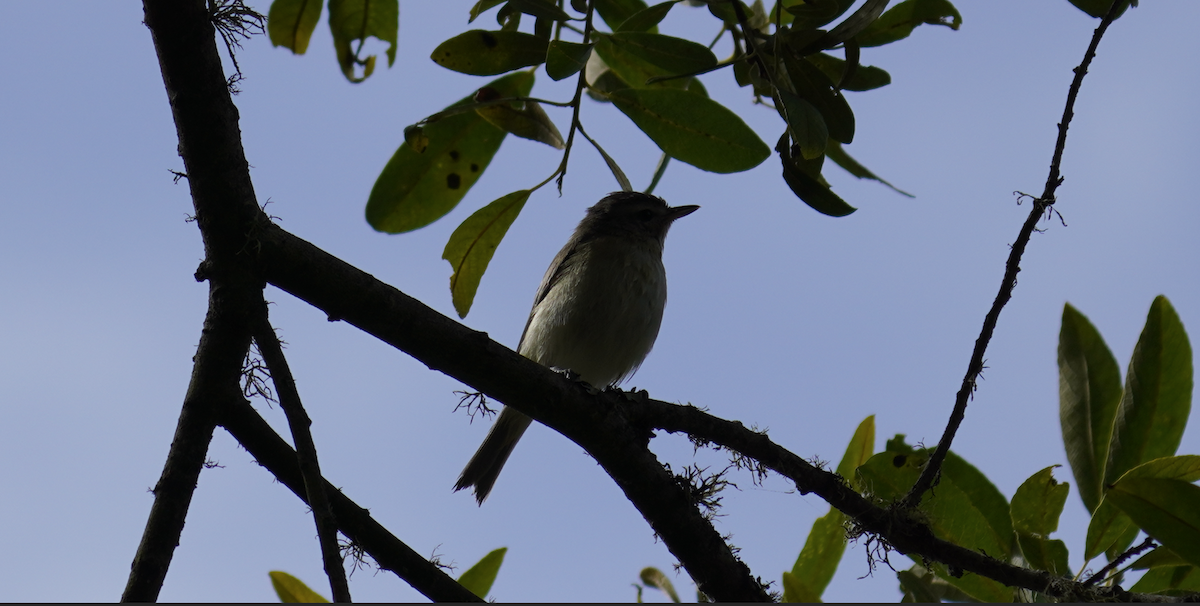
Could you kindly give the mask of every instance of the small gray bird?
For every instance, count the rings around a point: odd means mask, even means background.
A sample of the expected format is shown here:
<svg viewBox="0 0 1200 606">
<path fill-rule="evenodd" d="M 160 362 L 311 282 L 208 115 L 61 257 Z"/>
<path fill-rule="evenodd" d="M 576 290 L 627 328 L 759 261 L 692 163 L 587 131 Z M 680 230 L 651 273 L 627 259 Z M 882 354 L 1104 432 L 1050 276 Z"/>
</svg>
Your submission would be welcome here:
<svg viewBox="0 0 1200 606">
<path fill-rule="evenodd" d="M 672 222 L 699 209 L 694 205 L 670 207 L 659 197 L 635 192 L 619 192 L 608 195 L 590 209 L 545 273 L 518 346 L 519 354 L 555 370 L 569 370 L 595 387 L 615 386 L 634 374 L 652 348 L 658 334 L 667 297 L 666 277 L 661 257 L 666 236 Z M 511 452 L 533 419 L 511 408 L 505 407 L 483 443 L 462 472 L 454 490 L 472 487 L 479 505 L 486 499 Z"/>
</svg>

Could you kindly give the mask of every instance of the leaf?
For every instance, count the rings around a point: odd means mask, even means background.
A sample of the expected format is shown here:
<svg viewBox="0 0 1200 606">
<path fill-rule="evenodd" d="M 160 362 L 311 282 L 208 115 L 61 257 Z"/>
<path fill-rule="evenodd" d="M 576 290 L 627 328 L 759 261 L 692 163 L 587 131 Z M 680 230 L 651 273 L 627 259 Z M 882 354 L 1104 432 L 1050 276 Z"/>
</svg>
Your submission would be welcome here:
<svg viewBox="0 0 1200 606">
<path fill-rule="evenodd" d="M 873 90 L 890 84 L 891 80 L 890 74 L 881 68 L 859 65 L 855 70 L 853 75 L 846 82 L 840 82 L 844 75 L 846 66 L 846 62 L 842 59 L 823 53 L 807 55 L 806 59 L 819 68 L 831 81 L 840 83 L 842 90 L 859 91 Z"/>
<path fill-rule="evenodd" d="M 785 89 L 775 89 L 776 108 L 787 123 L 792 139 L 799 148 L 803 159 L 811 160 L 823 157 L 829 136 L 826 123 L 821 114 L 812 104 Z"/>
<path fill-rule="evenodd" d="M 595 51 L 613 72 L 632 88 L 663 87 L 686 88 L 691 78 L 678 78 L 650 84 L 647 80 L 657 77 L 686 75 L 717 65 L 716 57 L 707 47 L 689 40 L 651 33 L 635 32 L 620 32 L 612 35 L 598 35 L 595 42 Z"/>
<path fill-rule="evenodd" d="M 442 258 L 448 261 L 453 269 L 450 284 L 453 304 L 460 318 L 465 318 L 471 306 L 481 279 L 500 242 L 517 217 L 531 194 L 532 190 L 520 190 L 501 197 L 472 214 L 453 232 L 444 250 Z"/>
<path fill-rule="evenodd" d="M 451 211 L 475 183 L 486 168 L 505 137 L 505 132 L 494 126 L 473 111 L 447 117 L 426 124 L 421 128 L 430 146 L 420 154 L 407 142 L 399 147 L 379 176 L 367 201 L 366 218 L 374 229 L 389 233 L 401 233 L 424 227 Z M 505 97 L 528 95 L 535 77 L 529 72 L 518 72 L 493 80 L 487 86 Z M 449 106 L 454 107 L 474 103 L 473 94 Z"/>
<path fill-rule="evenodd" d="M 546 72 L 554 80 L 559 81 L 578 73 L 585 66 L 594 46 L 590 44 L 581 44 L 556 40 L 552 40 L 549 44 L 546 56 Z"/>
<path fill-rule="evenodd" d="M 677 2 L 677 0 L 668 0 L 641 10 L 633 14 L 618 26 L 614 31 L 619 32 L 651 32 L 665 17 Z"/>
<path fill-rule="evenodd" d="M 345 77 L 352 82 L 361 82 L 370 76 L 373 71 L 375 63 L 375 55 L 370 55 L 365 60 L 357 57 L 351 49 L 352 42 L 374 37 L 390 45 L 386 51 L 389 67 L 394 64 L 396 54 L 398 34 L 399 12 L 398 0 L 329 0 L 329 23 L 339 63 Z M 361 77 L 354 76 L 355 65 L 364 65 L 364 71 Z"/>
<path fill-rule="evenodd" d="M 473 593 L 481 599 L 485 599 L 495 580 L 508 548 L 503 547 L 494 550 L 485 555 L 482 559 L 461 575 L 458 580 L 459 584 Z"/>
<path fill-rule="evenodd" d="M 1078 486 L 1080 496 L 1089 512 L 1095 512 L 1103 495 L 1102 487 L 1114 420 L 1121 397 L 1120 373 L 1115 359 L 1097 330 L 1086 317 L 1068 303 L 1064 305 L 1058 347 L 1060 422 L 1067 458 Z"/>
<path fill-rule="evenodd" d="M 611 30 L 616 31 L 618 27 L 633 15 L 647 8 L 646 4 L 641 0 L 594 0 L 593 4 L 594 8 Z"/>
<path fill-rule="evenodd" d="M 891 8 L 858 34 L 857 39 L 861 47 L 881 46 L 908 37 L 917 26 L 924 24 L 942 25 L 958 31 L 963 19 L 956 8 L 947 0 L 906 0 Z"/>
<path fill-rule="evenodd" d="M 472 8 L 470 11 L 468 24 L 472 22 L 481 14 L 500 4 L 506 2 L 506 0 L 479 0 Z"/>
<path fill-rule="evenodd" d="M 267 32 L 272 45 L 276 47 L 283 46 L 297 55 L 303 55 L 306 51 L 312 35 L 319 21 L 323 5 L 322 0 L 274 0 L 269 9 L 267 25 Z"/>
<path fill-rule="evenodd" d="M 659 569 L 652 567 L 645 567 L 639 574 L 639 578 L 646 586 L 653 587 L 662 591 L 668 595 L 673 603 L 680 603 L 681 601 L 669 578 Z"/>
<path fill-rule="evenodd" d="M 1200 592 L 1200 569 L 1194 566 L 1159 567 L 1149 571 L 1136 583 L 1131 587 L 1129 591 L 1179 596 L 1191 593 Z"/>
<path fill-rule="evenodd" d="M 864 419 L 856 429 L 837 469 L 837 473 L 849 481 L 853 482 L 855 478 L 855 470 L 873 456 L 875 440 L 875 418 L 873 414 Z"/>
<path fill-rule="evenodd" d="M 561 134 L 539 104 L 532 100 L 522 102 L 502 103 L 476 108 L 476 113 L 492 124 L 511 134 L 546 144 L 559 150 L 565 147 Z M 477 92 L 475 99 L 481 102 L 504 98 L 498 92 L 486 86 Z"/>
<path fill-rule="evenodd" d="M 1031 568 L 1045 571 L 1056 576 L 1071 576 L 1069 565 L 1069 553 L 1065 543 L 1061 540 L 1044 538 L 1028 534 L 1018 533 L 1018 542 L 1025 560 Z"/>
<path fill-rule="evenodd" d="M 1005 560 L 1012 555 L 1014 539 L 1008 505 L 1003 496 L 979 471 L 951 452 L 945 461 L 942 478 L 936 490 L 923 506 L 932 531 L 939 538 L 980 551 L 998 559 Z M 858 471 L 864 490 L 878 500 L 886 503 L 901 499 L 914 482 L 928 459 L 927 450 L 909 454 L 892 451 L 886 451 L 872 456 Z M 987 601 L 1012 601 L 1012 590 L 993 580 L 970 573 L 957 577 L 949 574 L 944 565 L 936 564 L 934 570 L 942 579 L 978 600 Z"/>
<path fill-rule="evenodd" d="M 1126 514 L 1146 533 L 1170 549 L 1190 564 L 1200 566 L 1200 487 L 1187 481 L 1149 477 L 1131 477 L 1125 476 L 1111 487 L 1105 497 L 1106 502 L 1112 502 Z"/>
<path fill-rule="evenodd" d="M 816 172 L 816 177 L 809 174 L 802 169 L 803 158 L 795 158 L 791 156 L 791 150 L 785 134 L 777 148 L 782 162 L 784 181 L 799 198 L 816 211 L 829 216 L 840 217 L 848 215 L 857 210 L 834 193 L 819 177 L 819 164 Z"/>
<path fill-rule="evenodd" d="M 1130 567 L 1135 570 L 1145 570 L 1167 566 L 1186 566 L 1187 562 L 1169 549 L 1163 546 L 1159 546 L 1136 560 Z"/>
<path fill-rule="evenodd" d="M 314 591 L 297 578 L 283 571 L 272 571 L 268 573 L 273 587 L 282 603 L 329 603 L 329 600 Z"/>
<path fill-rule="evenodd" d="M 807 2 L 794 4 L 784 4 L 785 14 L 791 17 L 790 21 L 795 29 L 814 29 L 825 25 L 840 15 L 843 11 L 838 0 L 812 0 Z M 775 12 L 770 14 L 774 16 Z"/>
<path fill-rule="evenodd" d="M 1147 461 L 1176 454 L 1189 416 L 1193 383 L 1192 350 L 1182 323 L 1166 297 L 1159 295 L 1153 302 L 1141 335 L 1133 353 L 1126 375 L 1125 389 L 1116 414 L 1108 460 L 1104 474 L 1105 482 L 1110 484 L 1131 468 Z"/>
<path fill-rule="evenodd" d="M 509 0 L 508 5 L 510 9 L 542 19 L 560 22 L 571 20 L 571 16 L 549 0 Z"/>
<path fill-rule="evenodd" d="M 879 177 L 846 153 L 840 143 L 831 140 L 826 143 L 825 154 L 830 160 L 857 178 L 875 180 L 900 194 L 910 198 L 915 198 L 912 194 L 897 188 L 889 182 Z"/>
<path fill-rule="evenodd" d="M 1012 527 L 1017 532 L 1047 537 L 1057 530 L 1059 521 L 1069 490 L 1069 484 L 1056 482 L 1052 474 L 1054 466 L 1049 466 L 1034 474 L 1019 487 L 1013 497 L 1011 505 Z"/>
<path fill-rule="evenodd" d="M 1090 560 L 1107 551 L 1129 533 L 1131 528 L 1136 529 L 1133 525 L 1132 520 L 1113 504 L 1102 500 L 1092 515 L 1086 535 L 1084 556 L 1085 560 Z"/>
<path fill-rule="evenodd" d="M 828 128 L 829 137 L 842 143 L 851 143 L 854 135 L 855 123 L 853 112 L 843 96 L 833 88 L 833 82 L 817 67 L 803 58 L 795 59 L 785 56 L 784 61 L 790 81 L 794 86 L 796 94 L 813 105 L 820 113 Z"/>
<path fill-rule="evenodd" d="M 783 573 L 784 602 L 817 602 L 832 579 L 843 555 L 846 544 L 845 515 L 832 507 L 826 515 L 816 520 L 791 571 Z M 843 478 L 854 479 L 854 470 L 871 458 L 873 452 L 875 437 L 874 416 L 870 415 L 860 423 L 850 441 L 837 470 Z"/>
<path fill-rule="evenodd" d="M 810 43 L 803 45 L 798 45 L 800 55 L 806 55 L 818 51 L 832 48 L 853 38 L 876 21 L 886 7 L 890 0 L 867 0 L 862 6 L 836 26 Z"/>
<path fill-rule="evenodd" d="M 496 75 L 528 66 L 540 64 L 546 61 L 548 41 L 535 35 L 514 31 L 504 31 L 470 30 L 440 43 L 431 54 L 431 59 L 443 67 L 458 72 L 473 75 Z"/>
<path fill-rule="evenodd" d="M 707 171 L 719 173 L 741 172 L 757 166 L 770 155 L 769 149 L 738 115 L 713 100 L 687 91 L 670 88 L 651 89 L 626 89 L 613 91 L 608 98 L 665 152 L 677 159 Z"/>
<path fill-rule="evenodd" d="M 915 564 L 910 570 L 896 572 L 903 592 L 912 596 L 911 600 L 906 599 L 901 601 L 924 603 L 947 601 L 952 602 L 968 602 L 976 600 L 937 576 L 919 564 Z"/>
<path fill-rule="evenodd" d="M 1106 14 L 1112 5 L 1112 0 L 1069 0 L 1072 4 L 1092 17 L 1101 18 Z M 1130 2 L 1126 1 L 1117 11 L 1116 16 L 1118 19 L 1129 8 Z"/>
</svg>

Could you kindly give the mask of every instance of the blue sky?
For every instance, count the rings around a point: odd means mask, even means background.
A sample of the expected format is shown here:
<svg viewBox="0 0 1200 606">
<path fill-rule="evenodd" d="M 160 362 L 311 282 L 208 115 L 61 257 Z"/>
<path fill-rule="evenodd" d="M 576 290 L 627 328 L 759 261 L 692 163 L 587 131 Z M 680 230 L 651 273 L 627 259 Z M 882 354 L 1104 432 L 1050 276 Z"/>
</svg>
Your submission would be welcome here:
<svg viewBox="0 0 1200 606">
<path fill-rule="evenodd" d="M 893 85 L 850 97 L 859 127 L 849 153 L 916 199 L 828 168 L 833 188 L 860 211 L 840 220 L 817 215 L 786 190 L 774 158 L 750 172 L 724 177 L 674 163 L 656 192 L 671 203 L 703 206 L 672 229 L 665 254 L 671 294 L 658 344 L 629 385 L 759 427 L 801 456 L 836 462 L 858 422 L 874 413 L 879 445 L 897 432 L 932 445 L 941 434 L 982 320 L 997 290 L 1008 250 L 1027 211 L 1012 192 L 1041 192 L 1069 81 L 1097 22 L 1062 0 L 961 1 L 962 30 L 925 26 L 901 43 L 863 51 L 863 62 L 889 70 Z M 185 392 L 208 289 L 191 277 L 203 254 L 186 185 L 173 185 L 170 170 L 181 170 L 170 111 L 140 5 L 77 2 L 10 4 L 0 26 L 0 125 L 0 457 L 8 547 L 0 555 L 11 601 L 100 601 L 120 597 Z M 1081 94 L 1067 147 L 1058 204 L 1066 223 L 1045 221 L 1029 247 L 1014 299 L 1005 310 L 955 450 L 985 472 L 1008 497 L 1028 475 L 1066 461 L 1058 428 L 1055 352 L 1061 308 L 1068 300 L 1095 322 L 1124 370 L 1153 297 L 1166 293 L 1193 335 L 1200 334 L 1199 238 L 1194 175 L 1200 161 L 1195 24 L 1200 4 L 1154 2 L 1132 10 L 1110 29 Z M 672 572 L 674 559 L 594 462 L 563 437 L 537 426 L 526 435 L 484 507 L 450 487 L 488 428 L 453 410 L 461 384 L 271 288 L 271 312 L 299 381 L 327 477 L 419 552 L 466 567 L 497 546 L 510 548 L 492 595 L 500 601 L 632 601 L 637 572 L 646 565 Z M 402 140 L 402 128 L 472 91 L 484 79 L 448 72 L 426 59 L 435 44 L 465 29 L 469 3 L 402 3 L 398 63 L 359 85 L 348 84 L 337 69 L 324 20 L 304 58 L 251 38 L 237 57 L 247 78 L 235 100 L 258 197 L 287 229 L 449 315 L 453 315 L 442 248 L 456 225 L 492 198 L 541 182 L 558 163 L 557 151 L 512 137 L 459 208 L 425 230 L 398 236 L 379 235 L 362 218 L 373 180 Z M 220 429 L 208 456 L 222 466 L 204 472 L 161 599 L 168 601 L 274 601 L 266 571 L 284 569 L 327 594 L 310 515 Z M 594 150 L 578 148 L 561 197 L 547 188 L 535 193 L 496 254 L 465 323 L 514 347 L 541 275 L 588 205 L 617 186 Z M 829 506 L 774 477 L 760 487 L 735 474 L 718 523 L 756 574 L 774 581 L 793 563 L 811 524 Z M 582 119 L 640 189 L 649 181 L 658 150 L 612 107 L 587 103 Z M 898 601 L 895 576 L 885 565 L 870 576 L 862 546 L 850 548 L 826 599 Z M 773 144 L 781 122 L 720 72 L 703 77 L 711 96 L 742 113 L 763 139 Z M 350 587 L 357 601 L 414 601 L 422 597 L 391 574 L 356 571 Z M 694 460 L 718 470 L 726 461 L 675 436 L 659 436 L 651 447 L 677 470 Z M 1086 511 L 1073 493 L 1059 529 L 1078 568 L 1087 521 Z M 662 25 L 666 34 L 712 33 L 705 11 L 679 6 Z M 571 91 L 540 73 L 535 95 L 563 99 Z M 1200 428 L 1193 419 L 1179 452 L 1200 453 Z M 258 402 L 261 413 L 282 430 L 283 414 Z M 565 133 L 566 112 L 547 108 Z"/>
</svg>

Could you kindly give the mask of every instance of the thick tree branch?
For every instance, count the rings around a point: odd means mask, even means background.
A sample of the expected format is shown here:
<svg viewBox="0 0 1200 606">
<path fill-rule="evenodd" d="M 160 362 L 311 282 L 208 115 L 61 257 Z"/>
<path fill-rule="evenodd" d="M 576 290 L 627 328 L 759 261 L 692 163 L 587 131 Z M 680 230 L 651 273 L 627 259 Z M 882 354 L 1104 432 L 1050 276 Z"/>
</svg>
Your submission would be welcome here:
<svg viewBox="0 0 1200 606">
<path fill-rule="evenodd" d="M 196 277 L 210 277 L 209 305 L 191 379 L 171 450 L 156 489 L 154 502 L 122 599 L 128 601 L 153 601 L 157 598 L 185 522 L 186 515 L 215 425 L 211 403 L 240 394 L 241 363 L 248 348 L 251 326 L 248 313 L 263 287 L 242 255 L 247 226 L 259 215 L 240 142 L 237 121 L 215 46 L 214 33 L 203 0 L 189 2 L 145 1 L 145 23 L 150 28 L 171 107 L 196 214 L 205 245 L 206 259 Z"/>
<path fill-rule="evenodd" d="M 370 555 L 381 568 L 392 571 L 428 598 L 435 601 L 466 602 L 482 601 L 435 565 L 411 549 L 370 516 L 369 512 L 356 504 L 327 481 L 321 480 L 339 529 L 343 534 Z M 240 395 L 236 398 L 225 400 L 220 415 L 220 424 L 264 467 L 301 499 L 307 501 L 305 480 L 301 473 L 296 453 Z"/>
<path fill-rule="evenodd" d="M 606 470 L 707 595 L 721 601 L 762 601 L 770 597 L 742 562 L 736 558 L 709 521 L 705 519 L 679 483 L 645 447 L 650 434 L 633 430 L 617 410 L 592 397 L 583 387 L 491 340 L 486 334 L 472 330 L 274 225 L 259 231 L 256 249 L 260 251 L 261 268 L 270 283 L 325 311 L 331 320 L 344 320 L 394 346 L 428 365 L 542 422 L 583 446 Z"/>
<path fill-rule="evenodd" d="M 304 482 L 305 501 L 311 506 L 317 531 L 324 568 L 330 583 L 334 603 L 348 603 L 352 601 L 342 560 L 337 543 L 337 527 L 325 489 L 325 483 L 321 474 L 315 446 L 310 430 L 311 420 L 303 407 L 296 385 L 280 343 L 269 320 L 266 302 L 260 299 L 254 338 L 268 368 L 278 396 L 278 401 L 286 416 L 298 456 L 298 463 Z"/>
<path fill-rule="evenodd" d="M 984 356 L 1002 310 L 1011 297 L 1016 285 L 1022 256 L 1040 218 L 1055 203 L 1055 191 L 1062 181 L 1059 170 L 1069 124 L 1073 117 L 1073 108 L 1084 77 L 1105 32 L 1117 15 L 1118 7 L 1126 0 L 1113 0 L 1111 7 L 1095 31 L 1081 64 L 1075 69 L 1062 119 L 1058 126 L 1059 132 L 1044 193 L 1033 201 L 1031 210 L 1011 248 L 1001 286 L 991 308 L 987 314 L 954 405 L 951 416 L 943 435 L 918 479 L 904 500 L 905 506 L 916 507 L 925 493 L 936 481 L 942 465 L 957 431 L 965 417 L 966 407 L 976 387 L 976 382 L 984 366 Z"/>
</svg>

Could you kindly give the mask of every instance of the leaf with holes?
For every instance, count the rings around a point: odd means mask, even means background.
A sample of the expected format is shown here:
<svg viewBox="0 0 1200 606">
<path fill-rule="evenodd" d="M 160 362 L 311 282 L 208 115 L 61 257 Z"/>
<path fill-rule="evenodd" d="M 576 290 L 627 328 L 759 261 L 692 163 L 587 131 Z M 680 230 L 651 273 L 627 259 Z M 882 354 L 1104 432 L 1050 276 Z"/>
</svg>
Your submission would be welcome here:
<svg viewBox="0 0 1200 606">
<path fill-rule="evenodd" d="M 428 123 L 421 127 L 422 139 L 428 146 L 423 153 L 416 151 L 407 141 L 400 146 L 378 177 L 367 201 L 366 216 L 368 222 L 374 229 L 389 233 L 401 233 L 424 227 L 451 211 L 475 183 L 489 164 L 506 134 L 472 110 Z M 535 79 L 530 72 L 518 72 L 494 80 L 485 87 L 495 90 L 502 97 L 527 96 Z M 457 107 L 474 102 L 474 93 L 449 107 Z"/>
<path fill-rule="evenodd" d="M 469 30 L 443 42 L 431 52 L 431 59 L 443 67 L 458 72 L 473 75 L 496 75 L 529 66 L 540 64 L 546 61 L 548 41 L 535 35 L 514 31 Z"/>
<path fill-rule="evenodd" d="M 373 74 L 376 58 L 373 54 L 362 60 L 351 48 L 353 41 L 364 41 L 371 36 L 389 44 L 386 52 L 389 67 L 394 64 L 397 46 L 399 18 L 398 0 L 329 0 L 329 23 L 339 64 L 345 77 L 352 82 L 361 82 Z M 364 69 L 361 77 L 354 75 L 355 65 L 361 65 Z"/>
</svg>

